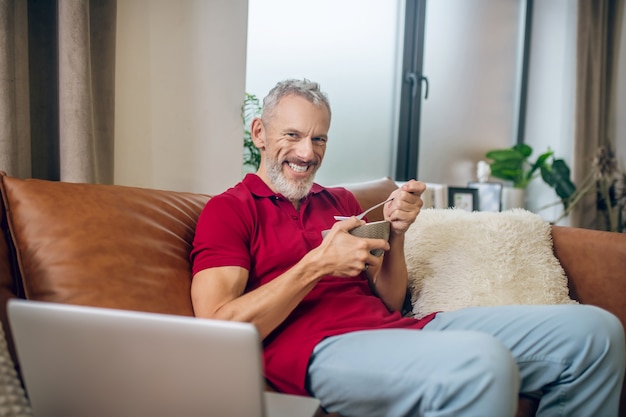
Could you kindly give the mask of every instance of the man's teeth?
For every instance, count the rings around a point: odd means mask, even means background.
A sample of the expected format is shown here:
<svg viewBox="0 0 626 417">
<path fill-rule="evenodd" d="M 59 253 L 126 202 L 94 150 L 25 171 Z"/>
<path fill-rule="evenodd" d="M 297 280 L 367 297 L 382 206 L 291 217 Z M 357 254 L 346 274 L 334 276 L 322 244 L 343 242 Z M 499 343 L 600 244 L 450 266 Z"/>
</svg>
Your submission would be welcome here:
<svg viewBox="0 0 626 417">
<path fill-rule="evenodd" d="M 307 164 L 303 166 L 297 165 L 293 163 L 290 163 L 288 164 L 291 169 L 297 172 L 306 172 L 308 168 Z"/>
</svg>

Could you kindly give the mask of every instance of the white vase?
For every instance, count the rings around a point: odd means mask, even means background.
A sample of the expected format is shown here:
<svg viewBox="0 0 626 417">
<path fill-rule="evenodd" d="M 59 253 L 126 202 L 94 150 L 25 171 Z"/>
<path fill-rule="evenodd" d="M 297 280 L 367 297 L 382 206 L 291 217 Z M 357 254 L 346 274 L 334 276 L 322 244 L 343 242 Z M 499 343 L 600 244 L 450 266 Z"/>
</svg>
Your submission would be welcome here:
<svg viewBox="0 0 626 417">
<path fill-rule="evenodd" d="M 509 187 L 504 187 L 502 191 L 502 211 L 507 210 L 515 208 L 525 208 L 525 191 L 524 189 Z"/>
</svg>

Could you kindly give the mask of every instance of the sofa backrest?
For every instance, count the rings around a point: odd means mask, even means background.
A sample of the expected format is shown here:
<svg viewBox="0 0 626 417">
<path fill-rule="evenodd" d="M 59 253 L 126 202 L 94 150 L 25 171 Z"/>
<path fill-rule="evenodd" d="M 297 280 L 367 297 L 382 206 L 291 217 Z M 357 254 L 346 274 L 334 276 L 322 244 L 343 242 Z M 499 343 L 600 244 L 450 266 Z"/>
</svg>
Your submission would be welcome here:
<svg viewBox="0 0 626 417">
<path fill-rule="evenodd" d="M 618 317 L 626 329 L 626 304 L 623 297 L 626 292 L 626 234 L 580 228 L 560 226 L 552 226 L 551 234 L 553 242 L 554 251 L 569 280 L 569 288 L 571 297 L 582 303 L 595 305 L 610 311 Z"/>
<path fill-rule="evenodd" d="M 193 315 L 190 297 L 191 272 L 188 256 L 197 218 L 209 197 L 205 195 L 119 186 L 69 183 L 30 179 L 25 180 L 3 176 L 1 180 L 8 225 L 15 251 L 25 298 L 37 300 L 185 315 Z"/>
</svg>

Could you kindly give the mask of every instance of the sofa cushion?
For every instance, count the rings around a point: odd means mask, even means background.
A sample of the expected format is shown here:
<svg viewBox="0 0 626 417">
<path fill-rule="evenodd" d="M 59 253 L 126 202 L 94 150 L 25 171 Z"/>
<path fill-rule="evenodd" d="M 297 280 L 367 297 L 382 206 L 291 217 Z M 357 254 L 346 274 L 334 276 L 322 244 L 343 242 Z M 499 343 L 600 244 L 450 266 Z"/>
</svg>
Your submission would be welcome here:
<svg viewBox="0 0 626 417">
<path fill-rule="evenodd" d="M 2 180 L 8 224 L 15 247 L 26 298 L 47 301 L 186 315 L 194 315 L 190 298 L 191 272 L 189 255 L 197 218 L 209 197 L 205 195 L 119 186 L 69 183 L 38 180 L 23 180 L 4 176 Z"/>
<path fill-rule="evenodd" d="M 497 213 L 489 212 L 469 212 L 452 209 L 424 209 L 406 235 L 405 246 L 413 311 L 416 317 L 422 317 L 434 311 L 446 311 L 473 306 L 517 304 L 539 304 L 576 303 L 569 297 L 567 277 L 553 252 L 550 225 L 538 215 L 519 209 Z"/>
</svg>

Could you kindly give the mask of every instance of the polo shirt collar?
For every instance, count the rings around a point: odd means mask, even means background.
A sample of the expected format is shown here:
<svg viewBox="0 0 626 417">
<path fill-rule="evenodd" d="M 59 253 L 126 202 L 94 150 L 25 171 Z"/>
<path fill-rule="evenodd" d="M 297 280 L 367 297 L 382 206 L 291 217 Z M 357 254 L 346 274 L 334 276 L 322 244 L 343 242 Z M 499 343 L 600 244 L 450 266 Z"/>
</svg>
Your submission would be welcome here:
<svg viewBox="0 0 626 417">
<path fill-rule="evenodd" d="M 253 173 L 248 173 L 242 181 L 249 190 L 253 194 L 258 197 L 271 197 L 277 195 L 259 176 Z M 309 195 L 316 194 L 324 191 L 324 187 L 323 187 L 316 183 L 314 183 L 310 190 Z"/>
</svg>

